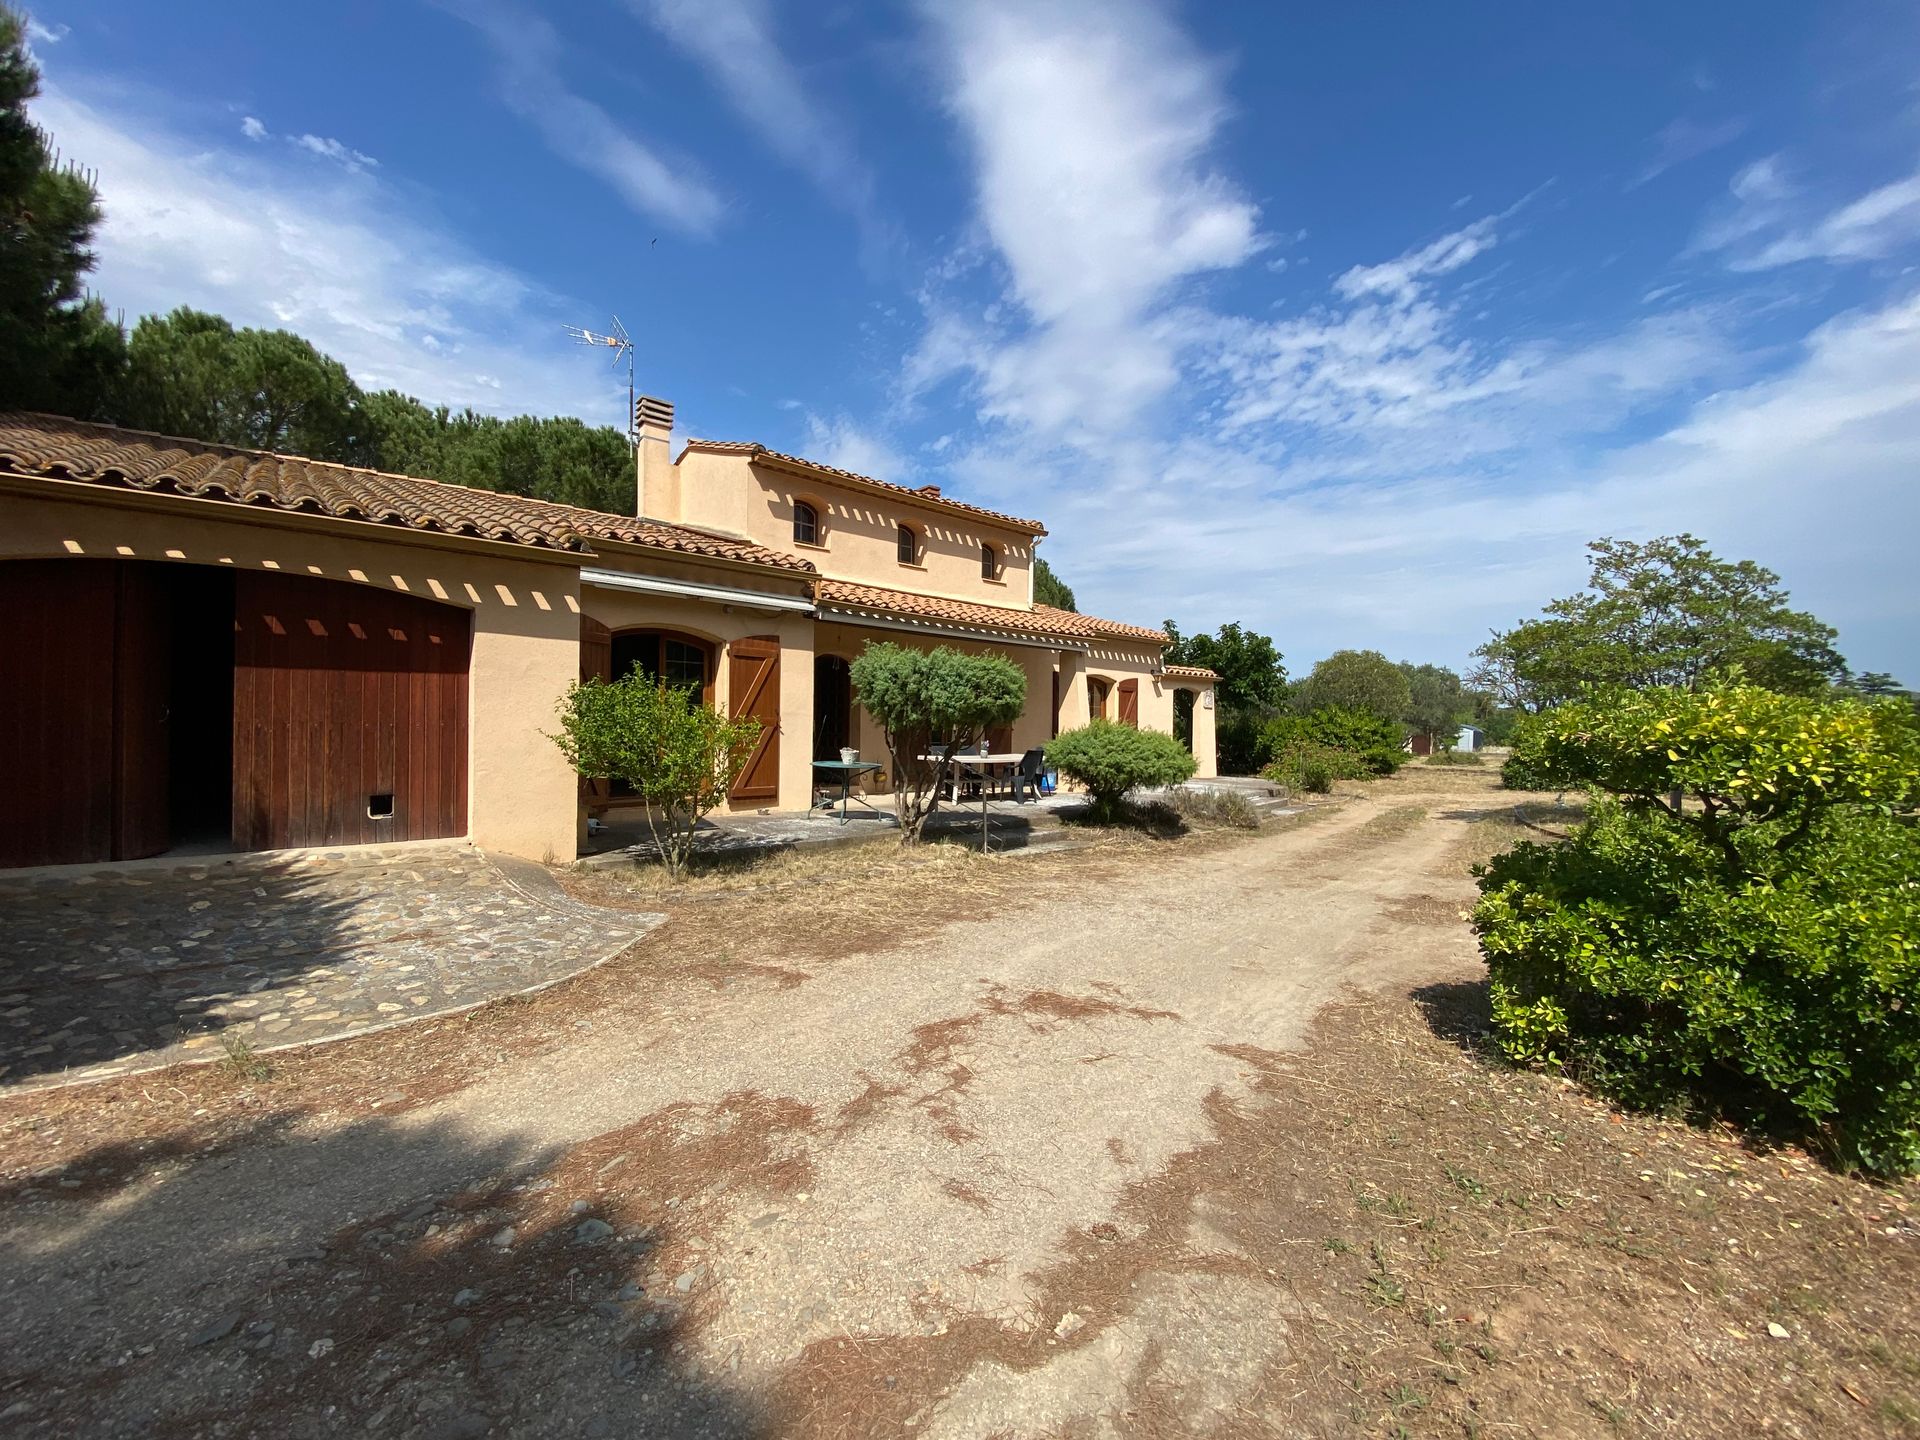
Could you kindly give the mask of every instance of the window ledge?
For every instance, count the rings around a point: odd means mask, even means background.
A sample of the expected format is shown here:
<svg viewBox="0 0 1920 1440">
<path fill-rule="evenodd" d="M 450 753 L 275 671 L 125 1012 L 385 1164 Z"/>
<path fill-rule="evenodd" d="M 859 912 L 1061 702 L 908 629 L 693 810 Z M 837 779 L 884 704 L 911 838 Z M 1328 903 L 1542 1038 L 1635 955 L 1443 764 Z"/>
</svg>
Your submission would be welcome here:
<svg viewBox="0 0 1920 1440">
<path fill-rule="evenodd" d="M 818 541 L 810 542 L 796 540 L 790 542 L 794 547 L 802 549 L 809 549 L 825 551 L 829 548 L 826 543 Z"/>
</svg>

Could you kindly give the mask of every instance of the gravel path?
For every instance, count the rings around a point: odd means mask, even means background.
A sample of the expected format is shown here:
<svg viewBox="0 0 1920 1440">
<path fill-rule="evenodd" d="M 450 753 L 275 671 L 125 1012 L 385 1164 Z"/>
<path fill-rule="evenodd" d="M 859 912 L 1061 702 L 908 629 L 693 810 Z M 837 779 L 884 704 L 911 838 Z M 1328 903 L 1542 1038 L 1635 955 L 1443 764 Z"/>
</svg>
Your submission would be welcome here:
<svg viewBox="0 0 1920 1440">
<path fill-rule="evenodd" d="M 1140 1234 L 1158 1182 L 1212 1135 L 1217 1106 L 1249 1102 L 1262 1066 L 1301 1043 L 1317 1010 L 1345 993 L 1461 973 L 1473 960 L 1472 936 L 1454 917 L 1473 893 L 1457 852 L 1469 821 L 1500 806 L 1499 796 L 1425 795 L 1431 814 L 1358 801 L 1315 823 L 1199 853 L 1067 903 L 1004 904 L 917 941 L 814 967 L 802 983 L 675 990 L 645 1026 L 581 1029 L 579 1041 L 405 1116 L 340 1127 L 288 1121 L 281 1132 L 105 1196 L 19 1200 L 0 1212 L 0 1327 L 17 1341 L 0 1374 L 0 1418 L 49 1435 L 81 1423 L 91 1433 L 511 1435 L 824 1433 L 1029 1434 L 1085 1423 L 1108 1434 L 1142 1384 L 1173 1385 L 1195 1429 L 1250 1384 L 1286 1333 L 1285 1313 L 1248 1258 L 1194 1275 L 1144 1275 L 1116 1296 L 1096 1294 L 1085 1248 Z M 901 1362 L 868 1409 L 835 1385 L 834 1359 L 846 1345 L 896 1348 Z M 1203 1251 L 1215 1245 L 1200 1209 L 1173 1217 Z"/>
</svg>

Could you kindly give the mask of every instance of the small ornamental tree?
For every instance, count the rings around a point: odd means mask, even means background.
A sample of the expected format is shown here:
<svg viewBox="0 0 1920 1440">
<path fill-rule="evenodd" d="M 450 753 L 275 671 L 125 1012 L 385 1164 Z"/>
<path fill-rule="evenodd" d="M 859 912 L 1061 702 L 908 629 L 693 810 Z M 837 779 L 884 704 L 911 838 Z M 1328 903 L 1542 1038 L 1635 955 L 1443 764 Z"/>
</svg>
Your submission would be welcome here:
<svg viewBox="0 0 1920 1440">
<path fill-rule="evenodd" d="M 1088 789 L 1096 818 L 1107 824 L 1121 818 L 1122 801 L 1130 790 L 1141 787 L 1160 787 L 1178 784 L 1192 777 L 1197 764 L 1184 745 L 1172 735 L 1095 718 L 1089 725 L 1062 733 L 1046 746 L 1047 762 Z"/>
<path fill-rule="evenodd" d="M 1913 807 L 1920 798 L 1920 724 L 1904 704 L 1795 696 L 1722 677 L 1699 687 L 1612 691 L 1538 715 L 1522 728 L 1514 759 L 1531 784 L 1596 790 L 1591 817 L 1560 847 L 1525 842 L 1483 867 L 1474 922 L 1489 969 L 1495 1041 L 1513 1062 L 1567 1069 L 1629 1103 L 1726 1111 L 1813 1140 L 1840 1164 L 1891 1176 L 1920 1170 L 1920 861 Z"/>
<path fill-rule="evenodd" d="M 936 746 L 962 751 L 974 747 L 991 728 L 1011 723 L 1020 713 L 1026 698 L 1026 675 L 1017 665 L 1001 656 L 968 654 L 946 647 L 922 651 L 889 642 L 869 645 L 849 668 L 854 697 L 883 729 L 895 779 L 895 805 L 903 845 L 920 843 L 927 818 L 937 809 L 939 785 L 949 762 L 926 759 Z"/>
<path fill-rule="evenodd" d="M 1407 758 L 1401 750 L 1401 731 L 1396 723 L 1368 712 L 1325 706 L 1308 714 L 1276 717 L 1263 732 L 1263 751 L 1276 761 L 1303 742 L 1319 749 L 1341 752 L 1350 757 L 1351 765 L 1337 766 L 1333 778 L 1363 778 L 1393 774 Z"/>
<path fill-rule="evenodd" d="M 623 780 L 645 802 L 647 823 L 672 878 L 685 875 L 699 821 L 722 802 L 748 762 L 761 731 L 760 722 L 750 717 L 730 720 L 699 701 L 685 688 L 662 686 L 658 680 L 636 672 L 611 683 L 594 678 L 570 687 L 559 706 L 561 732 L 550 736 L 580 776 Z"/>
</svg>

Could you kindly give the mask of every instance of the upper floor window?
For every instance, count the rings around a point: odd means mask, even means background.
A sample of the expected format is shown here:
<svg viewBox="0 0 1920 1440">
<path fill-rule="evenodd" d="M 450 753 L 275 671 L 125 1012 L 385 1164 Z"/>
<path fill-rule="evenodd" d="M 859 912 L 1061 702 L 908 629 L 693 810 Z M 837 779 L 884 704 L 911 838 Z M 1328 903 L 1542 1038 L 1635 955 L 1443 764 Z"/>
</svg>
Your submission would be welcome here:
<svg viewBox="0 0 1920 1440">
<path fill-rule="evenodd" d="M 818 513 L 812 504 L 802 501 L 795 501 L 793 508 L 793 540 L 797 544 L 818 545 L 820 530 Z"/>
<path fill-rule="evenodd" d="M 897 526 L 897 557 L 900 564 L 913 565 L 919 563 L 919 538 L 917 532 L 910 526 L 903 523 Z"/>
<path fill-rule="evenodd" d="M 981 575 L 983 579 L 992 581 L 999 579 L 999 556 L 995 547 L 991 545 L 982 545 Z"/>
</svg>

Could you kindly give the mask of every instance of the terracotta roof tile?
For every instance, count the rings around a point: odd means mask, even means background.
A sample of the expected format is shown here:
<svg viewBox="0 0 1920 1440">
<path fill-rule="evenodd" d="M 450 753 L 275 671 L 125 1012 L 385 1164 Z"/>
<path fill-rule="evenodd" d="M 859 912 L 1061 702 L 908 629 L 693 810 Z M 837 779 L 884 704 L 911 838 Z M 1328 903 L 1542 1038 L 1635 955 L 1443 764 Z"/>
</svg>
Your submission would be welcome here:
<svg viewBox="0 0 1920 1440">
<path fill-rule="evenodd" d="M 1028 634 L 1056 635 L 1066 639 L 1126 639 L 1164 645 L 1165 633 L 1037 604 L 1030 610 L 971 602 L 823 578 L 817 585 L 818 600 L 824 605 L 931 620 L 953 625 Z"/>
<path fill-rule="evenodd" d="M 1178 678 L 1209 679 L 1218 680 L 1218 673 L 1204 667 L 1177 665 L 1167 665 L 1163 667 L 1163 675 Z"/>
<path fill-rule="evenodd" d="M 1028 534 L 1044 535 L 1048 532 L 1042 522 L 1013 516 L 956 500 L 941 494 L 937 486 L 908 487 L 771 449 L 754 442 L 724 441 L 694 438 L 687 441 L 686 447 L 720 453 L 736 453 L 828 479 L 908 497 L 923 505 L 982 518 Z"/>
<path fill-rule="evenodd" d="M 352 520 L 589 555 L 594 540 L 611 540 L 704 557 L 748 562 L 809 573 L 815 567 L 798 557 L 705 532 L 555 503 L 267 452 L 240 449 L 46 415 L 0 412 L 0 473 L 73 481 Z"/>
</svg>

